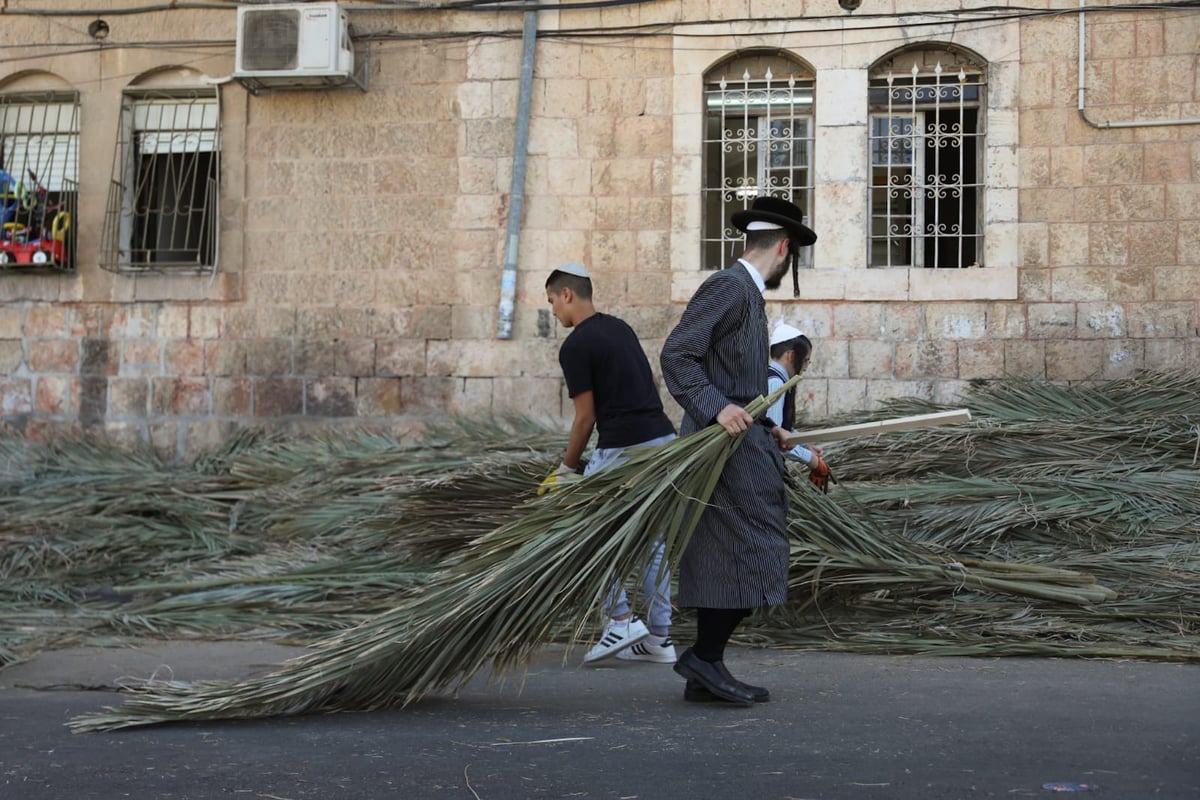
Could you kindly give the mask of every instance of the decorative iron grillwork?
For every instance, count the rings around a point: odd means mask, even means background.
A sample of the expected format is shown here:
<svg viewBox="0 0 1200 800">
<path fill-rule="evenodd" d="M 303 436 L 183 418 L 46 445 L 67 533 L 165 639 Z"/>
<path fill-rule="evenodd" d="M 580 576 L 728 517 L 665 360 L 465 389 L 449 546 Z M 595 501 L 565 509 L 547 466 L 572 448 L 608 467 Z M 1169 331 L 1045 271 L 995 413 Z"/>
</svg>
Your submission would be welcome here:
<svg viewBox="0 0 1200 800">
<path fill-rule="evenodd" d="M 28 271 L 71 271 L 75 269 L 75 221 L 78 200 L 79 112 L 78 94 L 71 91 L 0 95 L 0 274 Z"/>
<path fill-rule="evenodd" d="M 980 166 L 984 131 L 980 109 L 984 83 L 981 70 L 960 65 L 957 71 L 947 72 L 939 60 L 929 71 L 914 63 L 906 74 L 890 73 L 872 78 L 870 86 L 871 221 L 869 266 L 878 267 L 962 268 L 980 265 L 981 244 L 982 170 Z"/>
<path fill-rule="evenodd" d="M 799 68 L 780 58 L 764 59 L 751 57 L 728 64 L 724 69 L 743 69 L 739 80 L 729 81 L 723 73 L 705 86 L 705 105 L 702 267 L 710 271 L 723 268 L 741 245 L 743 234 L 728 222 L 733 212 L 749 207 L 759 195 L 772 195 L 789 200 L 812 214 L 813 78 L 793 74 L 777 81 L 775 69 Z M 811 248 L 801 250 L 802 266 L 811 267 Z"/>
<path fill-rule="evenodd" d="M 197 90 L 189 92 L 130 91 L 123 98 L 121 126 L 106 212 L 101 251 L 101 266 L 111 271 L 130 272 L 212 273 L 217 268 L 217 249 L 220 155 L 219 101 L 215 90 Z"/>
</svg>

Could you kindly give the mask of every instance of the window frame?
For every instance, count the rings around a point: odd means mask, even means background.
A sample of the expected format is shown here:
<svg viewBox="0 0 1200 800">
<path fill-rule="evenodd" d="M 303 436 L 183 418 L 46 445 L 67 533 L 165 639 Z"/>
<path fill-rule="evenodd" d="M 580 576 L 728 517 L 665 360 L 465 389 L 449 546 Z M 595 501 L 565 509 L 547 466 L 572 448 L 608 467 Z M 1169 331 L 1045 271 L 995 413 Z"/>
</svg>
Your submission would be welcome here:
<svg viewBox="0 0 1200 800">
<path fill-rule="evenodd" d="M 702 105 L 700 267 L 703 272 L 722 269 L 740 246 L 743 234 L 728 222 L 733 212 L 750 207 L 757 196 L 768 194 L 790 200 L 805 210 L 806 225 L 813 215 L 815 176 L 815 75 L 806 65 L 782 53 L 742 52 L 707 71 L 703 84 Z M 801 248 L 801 268 L 812 268 L 812 248 Z M 772 162 L 782 153 L 787 153 L 787 162 L 776 168 Z M 772 172 L 789 173 L 784 180 L 773 180 Z M 786 77 L 777 77 L 776 68 L 788 68 Z M 802 174 L 802 186 L 795 183 L 797 173 Z M 774 109 L 784 109 L 780 116 L 773 116 Z"/>
<path fill-rule="evenodd" d="M 873 269 L 962 269 L 983 266 L 985 229 L 986 71 L 982 66 L 957 58 L 949 74 L 941 62 L 949 52 L 916 48 L 899 56 L 912 64 L 907 70 L 895 70 L 893 61 L 884 69 L 872 68 L 868 80 L 868 187 L 867 266 Z M 910 152 L 907 177 L 896 180 L 892 155 L 898 148 Z M 941 152 L 957 153 L 957 167 L 941 158 Z M 904 216 L 891 213 L 896 201 L 910 209 Z M 938 59 L 928 71 L 919 68 L 930 58 Z M 887 163 L 880 163 L 876 157 L 882 150 L 888 154 Z M 897 82 L 898 72 L 909 76 Z M 902 254 L 893 261 L 893 252 Z M 884 182 L 878 181 L 882 169 Z"/>
<path fill-rule="evenodd" d="M 217 88 L 131 87 L 123 91 L 118 139 L 108 197 L 99 265 L 112 272 L 139 274 L 146 273 L 210 275 L 218 271 L 219 254 L 222 122 L 220 94 Z"/>
<path fill-rule="evenodd" d="M 79 194 L 80 99 L 78 91 L 60 88 L 42 90 L 28 89 L 0 92 L 0 169 L 4 170 L 0 206 L 0 273 L 37 272 L 41 271 L 72 272 L 76 270 L 76 225 Z M 52 140 L 48 154 L 43 151 L 46 138 Z M 31 152 L 35 153 L 32 167 L 29 160 Z M 20 157 L 20 166 L 10 163 Z"/>
</svg>

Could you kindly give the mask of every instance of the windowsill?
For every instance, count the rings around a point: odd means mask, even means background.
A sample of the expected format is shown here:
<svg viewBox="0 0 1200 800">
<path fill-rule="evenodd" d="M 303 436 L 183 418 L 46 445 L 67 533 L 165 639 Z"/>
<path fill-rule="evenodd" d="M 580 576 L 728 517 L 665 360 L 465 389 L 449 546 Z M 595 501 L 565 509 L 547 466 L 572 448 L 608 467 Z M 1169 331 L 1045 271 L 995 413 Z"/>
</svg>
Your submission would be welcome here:
<svg viewBox="0 0 1200 800">
<path fill-rule="evenodd" d="M 1015 300 L 1018 295 L 1018 267 L 1006 267 L 931 270 L 927 269 L 844 269 L 818 268 L 801 271 L 799 275 L 800 295 L 796 302 L 827 301 L 868 301 L 929 302 L 996 300 Z M 672 301 L 686 303 L 699 285 L 711 273 L 699 270 L 692 272 L 676 272 L 672 281 Z M 769 301 L 784 302 L 792 300 L 791 279 L 786 277 L 780 289 L 766 292 Z"/>
</svg>

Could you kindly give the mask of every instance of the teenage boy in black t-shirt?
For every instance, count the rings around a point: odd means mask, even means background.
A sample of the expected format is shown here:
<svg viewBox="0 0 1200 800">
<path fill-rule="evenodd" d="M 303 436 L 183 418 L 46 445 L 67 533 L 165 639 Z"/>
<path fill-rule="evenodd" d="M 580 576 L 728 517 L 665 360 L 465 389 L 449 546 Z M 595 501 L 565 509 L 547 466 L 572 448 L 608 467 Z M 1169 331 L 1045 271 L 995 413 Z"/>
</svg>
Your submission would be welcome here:
<svg viewBox="0 0 1200 800">
<path fill-rule="evenodd" d="M 647 358 L 634 331 L 622 319 L 594 310 L 590 276 L 584 265 L 571 261 L 555 269 L 546 281 L 547 298 L 559 323 L 572 330 L 560 346 L 559 361 L 574 408 L 574 417 L 561 466 L 544 481 L 539 493 L 551 488 L 561 473 L 574 472 L 594 427 L 598 432 L 598 440 L 584 475 L 621 462 L 624 448 L 660 444 L 675 437 L 675 428 L 664 412 Z M 665 571 L 656 585 L 663 554 L 661 543 L 642 576 L 643 596 L 649 601 L 645 622 L 632 614 L 624 588 L 617 583 L 604 604 L 610 618 L 600 639 L 583 658 L 588 663 L 614 655 L 621 659 L 673 664 L 677 658 L 669 634 L 671 611 L 669 573 Z"/>
</svg>

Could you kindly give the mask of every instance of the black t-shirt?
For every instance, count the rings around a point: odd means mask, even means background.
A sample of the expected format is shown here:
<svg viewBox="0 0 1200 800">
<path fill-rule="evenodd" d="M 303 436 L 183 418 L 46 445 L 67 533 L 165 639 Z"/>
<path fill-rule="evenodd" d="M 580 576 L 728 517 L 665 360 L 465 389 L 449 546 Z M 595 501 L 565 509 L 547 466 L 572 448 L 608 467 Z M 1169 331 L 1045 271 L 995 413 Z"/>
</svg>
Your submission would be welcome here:
<svg viewBox="0 0 1200 800">
<path fill-rule="evenodd" d="M 599 448 L 617 448 L 631 446 L 675 432 L 673 424 L 664 412 L 647 358 L 634 331 L 620 318 L 597 312 L 574 327 L 561 346 L 559 358 L 570 398 L 590 390 L 593 394 Z"/>
</svg>

